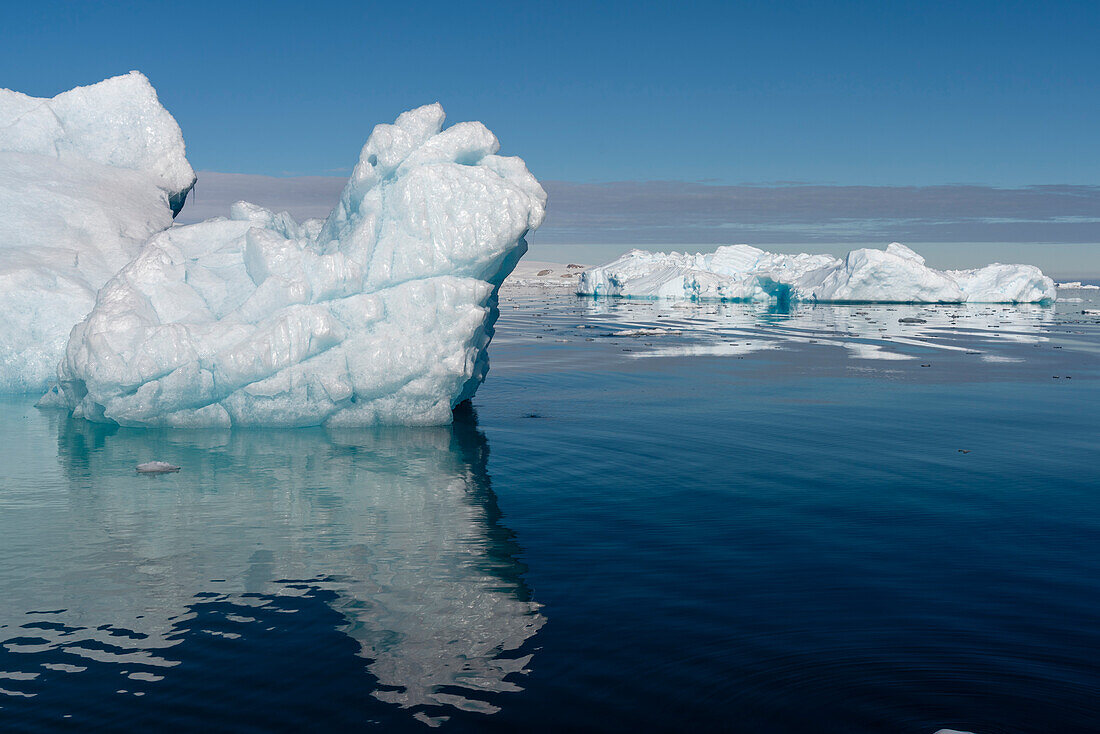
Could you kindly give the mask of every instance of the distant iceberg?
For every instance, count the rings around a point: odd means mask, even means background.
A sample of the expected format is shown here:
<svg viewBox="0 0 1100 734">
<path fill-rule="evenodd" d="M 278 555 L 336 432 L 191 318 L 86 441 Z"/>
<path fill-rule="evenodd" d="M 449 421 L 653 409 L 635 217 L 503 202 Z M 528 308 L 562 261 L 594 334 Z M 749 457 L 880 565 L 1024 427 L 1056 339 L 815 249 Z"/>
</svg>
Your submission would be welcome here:
<svg viewBox="0 0 1100 734">
<path fill-rule="evenodd" d="M 980 269 L 938 271 L 927 266 L 921 256 L 902 244 L 892 243 L 885 250 L 865 249 L 852 250 L 843 260 L 827 255 L 769 253 L 747 245 L 724 246 L 709 254 L 654 253 L 635 249 L 610 263 L 583 272 L 577 289 L 580 295 L 727 301 L 770 301 L 940 303 L 1051 303 L 1057 298 L 1053 281 L 1034 266 L 993 264 Z"/>
<path fill-rule="evenodd" d="M 0 88 L 0 302 L 5 317 L 0 321 L 0 392 L 41 391 L 55 374 L 70 329 L 92 309 L 97 290 L 135 255 L 150 236 L 170 226 L 196 179 L 186 158 L 182 134 L 174 118 L 160 105 L 155 91 L 143 74 L 134 72 L 85 87 L 79 87 L 51 98 L 37 98 Z"/>
<path fill-rule="evenodd" d="M 76 417 L 125 425 L 206 426 L 345 426 L 449 423 L 453 406 L 472 396 L 488 370 L 487 351 L 497 315 L 497 289 L 527 249 L 525 236 L 544 221 L 546 194 L 520 158 L 497 156 L 498 139 L 479 122 L 464 122 L 443 130 L 444 110 L 437 103 L 404 113 L 391 125 L 375 126 L 337 205 L 327 219 L 302 221 L 239 201 L 228 217 L 173 228 L 153 237 L 100 291 L 90 315 L 73 329 L 58 371 L 59 383 L 44 400 L 68 406 Z"/>
</svg>

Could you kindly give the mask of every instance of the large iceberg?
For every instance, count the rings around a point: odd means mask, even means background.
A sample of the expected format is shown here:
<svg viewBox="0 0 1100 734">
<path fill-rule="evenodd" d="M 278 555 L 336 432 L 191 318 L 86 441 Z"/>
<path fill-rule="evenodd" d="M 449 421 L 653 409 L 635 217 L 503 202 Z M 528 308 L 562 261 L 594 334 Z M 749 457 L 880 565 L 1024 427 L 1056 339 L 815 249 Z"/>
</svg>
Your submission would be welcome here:
<svg viewBox="0 0 1100 734">
<path fill-rule="evenodd" d="M 101 289 L 90 315 L 73 329 L 49 401 L 64 402 L 78 418 L 129 425 L 206 426 L 250 425 L 279 426 L 449 423 L 452 407 L 472 396 L 489 368 L 486 349 L 493 334 L 499 286 L 528 247 L 524 237 L 543 222 L 546 194 L 520 158 L 497 156 L 498 139 L 479 122 L 464 122 L 443 130 L 444 110 L 436 103 L 404 113 L 391 125 L 375 126 L 339 202 L 326 220 L 302 221 L 239 201 L 228 217 L 173 228 L 153 237 L 138 255 Z"/>
<path fill-rule="evenodd" d="M 143 74 L 133 72 L 86 87 L 79 87 L 50 98 L 37 98 L 0 88 L 0 299 L 5 317 L 0 322 L 0 392 L 23 392 L 43 389 L 55 373 L 71 328 L 91 310 L 98 288 L 138 253 L 150 236 L 170 226 L 196 179 L 186 159 L 183 138 L 175 119 L 160 105 L 155 91 Z"/>
<path fill-rule="evenodd" d="M 577 292 L 582 295 L 733 301 L 880 302 L 915 303 L 1042 303 L 1056 300 L 1054 282 L 1034 266 L 993 264 L 980 269 L 939 271 L 927 266 L 921 256 L 899 243 L 891 243 L 885 250 L 856 249 L 841 260 L 830 255 L 774 254 L 746 245 L 724 246 L 709 254 L 656 253 L 634 250 L 605 265 L 587 270 L 581 276 Z"/>
</svg>

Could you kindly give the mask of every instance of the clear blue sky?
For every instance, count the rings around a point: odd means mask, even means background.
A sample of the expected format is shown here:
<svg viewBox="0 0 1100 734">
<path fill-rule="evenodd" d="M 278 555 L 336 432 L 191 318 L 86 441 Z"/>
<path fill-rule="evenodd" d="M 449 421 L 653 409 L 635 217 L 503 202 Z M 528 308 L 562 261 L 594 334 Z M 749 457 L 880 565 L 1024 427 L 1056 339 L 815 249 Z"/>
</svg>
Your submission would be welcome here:
<svg viewBox="0 0 1100 734">
<path fill-rule="evenodd" d="M 522 3 L 219 2 L 128 3 L 6 2 L 0 10 L 0 85 L 42 96 L 136 68 L 146 73 L 182 126 L 195 169 L 275 175 L 333 174 L 351 167 L 372 125 L 413 106 L 439 99 L 452 120 L 481 119 L 499 135 L 507 152 L 522 155 L 539 178 L 581 182 L 659 179 L 729 183 L 791 181 L 871 185 L 969 182 L 1005 186 L 1050 183 L 1100 184 L 1100 2 Z"/>
</svg>

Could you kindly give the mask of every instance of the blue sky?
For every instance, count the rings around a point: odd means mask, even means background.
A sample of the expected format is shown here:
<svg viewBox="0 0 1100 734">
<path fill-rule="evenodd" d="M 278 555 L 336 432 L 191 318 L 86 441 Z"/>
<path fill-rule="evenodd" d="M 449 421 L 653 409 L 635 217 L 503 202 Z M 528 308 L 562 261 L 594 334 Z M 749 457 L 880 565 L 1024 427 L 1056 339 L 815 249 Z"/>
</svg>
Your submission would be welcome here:
<svg viewBox="0 0 1100 734">
<path fill-rule="evenodd" d="M 1100 3 L 936 2 L 723 3 L 319 2 L 210 3 L 199 0 L 182 3 L 5 3 L 0 18 L 0 84 L 42 97 L 135 68 L 146 72 L 183 128 L 196 169 L 275 175 L 336 174 L 351 166 L 372 125 L 417 104 L 442 101 L 451 120 L 481 119 L 542 178 L 583 182 L 657 179 L 734 184 L 788 181 L 869 185 L 971 183 L 1002 185 L 1096 183 L 1100 164 Z"/>
<path fill-rule="evenodd" d="M 72 3 L 47 1 L 0 7 L 0 85 L 43 97 L 137 68 L 147 74 L 183 129 L 193 167 L 203 173 L 188 215 L 221 213 L 236 196 L 310 215 L 327 206 L 374 124 L 428 101 L 442 101 L 451 121 L 481 119 L 500 137 L 504 153 L 521 155 L 551 193 L 550 215 L 532 244 L 590 243 L 689 246 L 738 241 L 815 249 L 831 243 L 988 243 L 980 249 L 943 245 L 944 265 L 977 264 L 977 258 L 1015 257 L 1016 247 L 991 248 L 990 242 L 1046 244 L 1027 259 L 1062 272 L 1100 272 L 1100 2 L 994 2 L 592 3 L 456 2 Z M 297 177 L 285 184 L 262 177 Z"/>
</svg>

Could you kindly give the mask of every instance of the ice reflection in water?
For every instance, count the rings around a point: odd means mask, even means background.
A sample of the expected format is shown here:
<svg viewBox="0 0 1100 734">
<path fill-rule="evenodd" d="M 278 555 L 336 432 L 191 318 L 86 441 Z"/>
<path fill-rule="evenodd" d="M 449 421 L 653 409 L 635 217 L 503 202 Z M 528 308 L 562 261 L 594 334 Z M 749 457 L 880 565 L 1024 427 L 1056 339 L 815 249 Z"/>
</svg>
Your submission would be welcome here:
<svg viewBox="0 0 1100 734">
<path fill-rule="evenodd" d="M 175 647 L 185 640 L 196 602 L 212 598 L 229 600 L 243 621 L 249 606 L 270 605 L 272 598 L 325 590 L 380 686 L 373 696 L 405 708 L 425 723 L 437 723 L 452 709 L 493 713 L 493 693 L 521 690 L 515 681 L 532 660 L 521 647 L 545 622 L 523 583 L 512 534 L 501 525 L 486 470 L 487 444 L 471 412 L 458 416 L 453 427 L 351 431 L 166 432 L 108 428 L 35 411 L 24 403 L 4 404 L 0 508 L 0 642 L 8 652 L 51 659 L 45 666 L 20 664 L 20 669 L 81 672 L 81 660 L 141 667 L 147 683 L 172 674 Z M 156 477 L 135 475 L 135 465 L 154 457 L 183 466 L 181 474 Z M 35 694 L 9 675 L 0 685 L 10 697 Z M 56 663 L 58 650 L 66 652 L 66 663 Z"/>
<path fill-rule="evenodd" d="M 699 356 L 742 356 L 765 351 L 798 349 L 807 360 L 823 355 L 820 347 L 839 349 L 852 360 L 922 361 L 931 353 L 970 353 L 968 359 L 990 363 L 1022 360 L 1021 346 L 1072 350 L 1082 354 L 1094 352 L 1100 317 L 1084 310 L 1094 308 L 1100 296 L 1089 296 L 1054 305 L 952 304 L 824 304 L 705 303 L 661 300 L 596 299 L 532 289 L 513 288 L 504 292 L 504 314 L 497 342 L 507 344 L 538 338 L 551 342 L 617 341 L 632 358 Z M 814 356 L 805 350 L 818 349 Z"/>
<path fill-rule="evenodd" d="M 983 348 L 977 342 L 988 337 L 994 328 L 998 339 L 1020 343 L 1037 343 L 1047 340 L 1043 329 L 1054 324 L 1054 310 L 1039 305 L 901 305 L 895 304 L 766 306 L 751 304 L 643 303 L 626 306 L 606 301 L 592 301 L 591 313 L 637 324 L 675 325 L 675 330 L 692 337 L 693 344 L 661 346 L 637 352 L 637 356 L 734 355 L 800 344 L 814 344 L 844 348 L 851 358 L 901 360 L 916 358 L 906 347 L 954 351 Z M 644 332 L 632 335 L 629 329 L 611 332 L 612 336 L 647 336 Z"/>
</svg>

